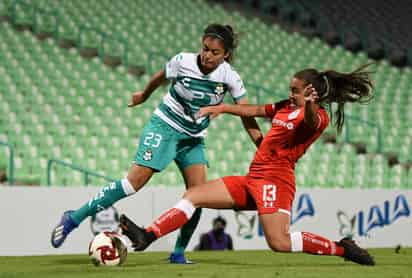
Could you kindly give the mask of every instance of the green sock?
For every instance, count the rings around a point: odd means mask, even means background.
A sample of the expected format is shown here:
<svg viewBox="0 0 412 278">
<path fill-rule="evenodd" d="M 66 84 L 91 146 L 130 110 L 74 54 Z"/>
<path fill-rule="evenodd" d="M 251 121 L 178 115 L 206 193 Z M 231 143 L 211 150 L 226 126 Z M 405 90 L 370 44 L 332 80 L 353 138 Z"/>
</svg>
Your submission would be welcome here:
<svg viewBox="0 0 412 278">
<path fill-rule="evenodd" d="M 177 239 L 175 244 L 174 253 L 184 253 L 185 250 L 197 226 L 199 222 L 202 210 L 201 208 L 197 208 L 194 213 L 190 220 L 181 228 Z"/>
<path fill-rule="evenodd" d="M 124 191 L 122 186 L 122 182 L 120 180 L 110 184 L 106 186 L 93 197 L 92 199 L 77 210 L 69 214 L 75 223 L 79 224 L 85 219 L 89 216 L 95 215 L 96 213 L 109 207 L 117 201 L 127 196 L 127 195 Z"/>
</svg>

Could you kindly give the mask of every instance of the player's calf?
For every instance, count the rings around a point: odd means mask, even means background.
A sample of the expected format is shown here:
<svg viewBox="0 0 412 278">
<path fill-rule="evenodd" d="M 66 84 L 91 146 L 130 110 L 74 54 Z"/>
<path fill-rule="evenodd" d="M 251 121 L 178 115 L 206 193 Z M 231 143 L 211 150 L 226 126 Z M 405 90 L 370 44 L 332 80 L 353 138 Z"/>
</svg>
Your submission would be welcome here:
<svg viewBox="0 0 412 278">
<path fill-rule="evenodd" d="M 272 250 L 276 252 L 290 252 L 291 250 L 291 244 L 289 236 L 285 232 L 285 235 L 271 236 L 266 238 L 268 244 L 271 249 Z"/>
</svg>

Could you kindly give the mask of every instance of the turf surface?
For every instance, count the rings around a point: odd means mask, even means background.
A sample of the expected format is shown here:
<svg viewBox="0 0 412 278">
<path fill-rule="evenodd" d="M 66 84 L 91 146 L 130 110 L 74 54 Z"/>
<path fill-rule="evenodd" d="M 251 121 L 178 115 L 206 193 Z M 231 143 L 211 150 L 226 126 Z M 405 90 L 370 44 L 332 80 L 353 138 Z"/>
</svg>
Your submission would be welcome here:
<svg viewBox="0 0 412 278">
<path fill-rule="evenodd" d="M 321 256 L 314 256 L 303 254 L 287 254 L 273 253 L 269 251 L 202 252 L 189 252 L 186 256 L 197 263 L 192 265 L 170 265 L 166 259 L 168 254 L 163 252 L 130 253 L 126 262 L 122 267 L 96 267 L 91 264 L 87 255 L 32 256 L 24 257 L 0 257 L 0 278 L 48 277 L 59 278 L 69 277 L 78 278 L 88 277 L 92 278 L 97 277 L 125 277 L 129 278 L 150 277 L 208 277 L 212 278 L 227 277 L 261 278 L 298 277 L 412 277 L 412 248 L 404 248 L 397 253 L 392 249 L 374 249 L 370 250 L 376 261 L 376 266 L 372 267 L 359 265 L 349 262 L 345 262 L 342 258 Z"/>
</svg>

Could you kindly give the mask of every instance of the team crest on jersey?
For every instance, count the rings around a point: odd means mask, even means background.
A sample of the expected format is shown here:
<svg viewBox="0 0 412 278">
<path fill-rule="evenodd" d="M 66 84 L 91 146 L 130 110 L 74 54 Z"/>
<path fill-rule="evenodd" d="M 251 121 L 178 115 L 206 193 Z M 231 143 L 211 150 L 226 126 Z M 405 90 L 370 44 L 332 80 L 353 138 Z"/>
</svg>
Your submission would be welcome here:
<svg viewBox="0 0 412 278">
<path fill-rule="evenodd" d="M 148 161 L 152 160 L 153 156 L 153 154 L 151 150 L 149 149 L 148 151 L 147 149 L 143 155 L 143 160 Z"/>
<path fill-rule="evenodd" d="M 216 86 L 215 91 L 216 94 L 220 94 L 224 93 L 224 87 L 222 83 L 218 83 Z"/>
<path fill-rule="evenodd" d="M 292 120 L 297 118 L 299 114 L 301 109 L 298 109 L 288 115 L 288 120 Z"/>
</svg>

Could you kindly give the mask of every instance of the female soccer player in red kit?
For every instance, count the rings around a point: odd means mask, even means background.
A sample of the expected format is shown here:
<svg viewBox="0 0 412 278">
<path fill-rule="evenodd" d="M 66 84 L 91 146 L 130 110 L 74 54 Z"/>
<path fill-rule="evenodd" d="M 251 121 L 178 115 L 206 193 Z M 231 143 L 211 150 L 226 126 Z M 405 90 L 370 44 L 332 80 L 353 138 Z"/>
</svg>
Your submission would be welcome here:
<svg viewBox="0 0 412 278">
<path fill-rule="evenodd" d="M 155 240 L 179 228 L 188 221 L 196 208 L 201 207 L 220 209 L 236 208 L 240 210 L 257 209 L 268 245 L 273 251 L 288 252 L 303 252 L 312 254 L 340 256 L 360 264 L 374 265 L 374 261 L 367 251 L 357 246 L 352 240 L 345 238 L 337 242 L 309 232 L 289 232 L 290 214 L 295 192 L 295 183 L 294 168 L 297 161 L 329 124 L 329 116 L 323 105 L 328 105 L 331 112 L 333 102 L 337 105 L 334 114 L 336 128 L 341 131 L 344 121 L 344 103 L 349 102 L 367 103 L 373 96 L 372 91 L 373 86 L 368 72 L 362 67 L 350 73 L 342 73 L 331 70 L 320 72 L 314 69 L 306 69 L 296 73 L 291 80 L 289 98 L 274 104 L 260 105 L 230 105 L 224 104 L 201 108 L 200 113 L 213 118 L 222 113 L 227 113 L 240 116 L 266 117 L 272 119 L 272 127 L 257 150 L 246 176 L 227 176 L 190 189 L 185 193 L 183 197 L 174 207 L 163 214 L 146 229 L 140 228 L 125 216 L 121 216 L 121 226 L 124 234 L 130 238 L 136 250 L 144 250 Z"/>
</svg>

